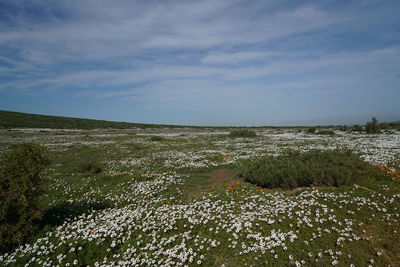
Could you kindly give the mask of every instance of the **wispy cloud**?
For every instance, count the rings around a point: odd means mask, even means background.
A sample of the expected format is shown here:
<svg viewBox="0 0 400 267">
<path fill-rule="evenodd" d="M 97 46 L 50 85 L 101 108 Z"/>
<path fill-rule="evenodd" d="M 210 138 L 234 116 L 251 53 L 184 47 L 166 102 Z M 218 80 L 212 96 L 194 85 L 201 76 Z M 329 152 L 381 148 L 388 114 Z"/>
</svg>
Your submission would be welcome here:
<svg viewBox="0 0 400 267">
<path fill-rule="evenodd" d="M 336 102 L 360 108 L 357 102 L 380 90 L 399 96 L 397 74 L 400 68 L 400 43 L 399 24 L 395 11 L 399 4 L 395 1 L 382 5 L 375 1 L 361 3 L 321 2 L 308 3 L 255 1 L 250 4 L 243 1 L 103 1 L 67 1 L 63 2 L 43 1 L 19 1 L 2 3 L 0 7 L 0 93 L 12 95 L 17 103 L 19 96 L 27 93 L 46 96 L 61 94 L 70 97 L 64 101 L 71 102 L 78 98 L 90 102 L 110 99 L 142 105 L 189 109 L 195 106 L 217 110 L 223 106 L 235 113 L 235 105 L 245 102 L 244 108 L 252 111 L 247 116 L 258 116 L 260 110 L 267 112 L 271 110 L 260 99 L 266 101 L 284 114 L 293 111 L 286 103 L 308 97 L 310 103 L 323 95 L 335 95 Z M 309 116 L 306 105 L 291 104 L 299 108 L 294 112 Z M 286 115 L 281 115 L 282 120 L 289 120 Z M 395 106 L 390 112 L 394 116 Z M 331 109 L 326 114 L 336 112 Z"/>
<path fill-rule="evenodd" d="M 268 58 L 277 58 L 283 54 L 280 52 L 237 52 L 235 53 L 211 53 L 202 58 L 201 62 L 208 64 L 233 64 L 244 63 L 248 62 L 253 64 L 260 61 L 264 61 Z"/>
</svg>

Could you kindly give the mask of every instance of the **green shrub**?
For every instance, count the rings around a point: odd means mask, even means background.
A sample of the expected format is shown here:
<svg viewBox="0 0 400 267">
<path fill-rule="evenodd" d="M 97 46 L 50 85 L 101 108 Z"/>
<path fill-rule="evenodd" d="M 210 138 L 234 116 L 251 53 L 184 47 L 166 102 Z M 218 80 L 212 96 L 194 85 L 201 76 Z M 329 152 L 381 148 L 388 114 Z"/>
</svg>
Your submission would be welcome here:
<svg viewBox="0 0 400 267">
<path fill-rule="evenodd" d="M 82 163 L 80 166 L 79 171 L 82 173 L 98 174 L 102 172 L 102 169 L 98 164 L 91 162 L 87 163 Z"/>
<path fill-rule="evenodd" d="M 165 138 L 158 136 L 153 136 L 149 139 L 152 141 L 161 141 L 165 140 Z"/>
<path fill-rule="evenodd" d="M 316 128 L 315 127 L 311 127 L 307 129 L 306 132 L 309 133 L 315 133 L 316 132 Z"/>
<path fill-rule="evenodd" d="M 351 128 L 351 131 L 354 132 L 362 132 L 363 131 L 363 127 L 360 127 L 362 126 L 355 124 L 357 125 L 353 125 Z"/>
<path fill-rule="evenodd" d="M 391 129 L 395 129 L 400 130 L 400 121 L 396 121 L 398 122 L 394 122 L 386 123 L 387 127 Z"/>
<path fill-rule="evenodd" d="M 251 130 L 243 129 L 239 130 L 234 130 L 230 132 L 229 137 L 237 138 L 240 137 L 255 137 L 257 136 L 255 132 Z"/>
<path fill-rule="evenodd" d="M 335 135 L 335 132 L 331 130 L 325 130 L 327 129 L 318 130 L 318 132 L 316 127 L 309 127 L 311 128 L 307 128 L 306 132 L 310 134 L 327 135 L 331 135 L 331 136 Z"/>
<path fill-rule="evenodd" d="M 365 129 L 366 133 L 381 133 L 380 124 L 379 126 L 378 121 L 374 116 L 369 123 L 368 121 L 365 126 Z"/>
<path fill-rule="evenodd" d="M 335 132 L 331 130 L 320 130 L 315 134 L 322 135 L 328 135 L 332 136 L 335 135 Z"/>
<path fill-rule="evenodd" d="M 40 176 L 40 172 L 44 169 L 48 162 L 44 155 L 44 147 L 36 144 L 28 143 L 15 145 L 7 152 L 2 155 L 0 169 L 0 251 L 7 251 L 16 246 L 22 244 L 26 239 L 37 227 L 43 212 L 37 207 L 37 201 L 43 190 L 43 182 Z"/>
<path fill-rule="evenodd" d="M 312 151 L 301 153 L 297 151 L 289 151 L 284 154 L 277 156 L 265 156 L 242 164 L 240 175 L 247 181 L 264 187 L 290 189 L 297 187 L 308 186 L 312 185 L 319 186 L 337 186 L 348 185 L 357 179 L 374 175 L 376 170 L 368 163 L 364 161 L 356 154 L 349 150 L 328 150 L 324 151 L 318 150 L 312 150 Z"/>
</svg>

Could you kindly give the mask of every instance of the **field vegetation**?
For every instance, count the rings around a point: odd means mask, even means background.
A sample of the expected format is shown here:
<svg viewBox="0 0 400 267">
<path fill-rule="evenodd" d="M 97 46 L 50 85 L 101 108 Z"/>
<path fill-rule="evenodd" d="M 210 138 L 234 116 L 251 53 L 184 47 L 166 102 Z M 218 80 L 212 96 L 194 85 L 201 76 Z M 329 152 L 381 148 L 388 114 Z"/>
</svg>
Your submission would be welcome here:
<svg viewBox="0 0 400 267">
<path fill-rule="evenodd" d="M 237 138 L 244 137 L 255 137 L 257 136 L 255 131 L 246 129 L 242 129 L 238 130 L 233 130 L 229 133 L 229 137 Z"/>
<path fill-rule="evenodd" d="M 335 135 L 310 133 L 304 128 L 250 128 L 257 136 L 228 137 L 238 128 L 156 128 L 86 130 L 10 129 L 0 130 L 0 155 L 3 159 L 2 166 L 15 166 L 10 169 L 2 168 L 2 179 L 31 177 L 25 181 L 32 181 L 40 177 L 41 189 L 33 193 L 35 206 L 41 215 L 23 223 L 31 228 L 24 237 L 1 248 L 0 263 L 6 266 L 268 266 L 400 266 L 400 132 L 393 127 L 390 134 L 384 130 L 378 134 L 317 127 L 315 132 L 326 130 L 333 131 Z M 34 143 L 32 150 L 41 153 L 15 154 L 16 144 L 26 147 L 25 143 Z M 33 154 L 36 161 L 34 171 L 22 168 L 21 159 L 29 159 Z M 1 214 L 2 228 L 8 221 L 9 215 Z M 35 189 L 35 184 L 15 189 Z M 1 199 L 9 196 L 2 187 Z M 26 208 L 21 205 L 12 209 L 19 211 Z"/>
<path fill-rule="evenodd" d="M 299 187 L 322 186 L 346 186 L 354 184 L 361 180 L 369 180 L 378 181 L 382 175 L 378 168 L 366 162 L 350 150 L 313 150 L 305 152 L 293 151 L 289 150 L 278 156 L 266 156 L 256 159 L 252 159 L 242 164 L 240 176 L 242 176 L 245 180 L 263 187 L 272 188 L 292 189 Z"/>
</svg>

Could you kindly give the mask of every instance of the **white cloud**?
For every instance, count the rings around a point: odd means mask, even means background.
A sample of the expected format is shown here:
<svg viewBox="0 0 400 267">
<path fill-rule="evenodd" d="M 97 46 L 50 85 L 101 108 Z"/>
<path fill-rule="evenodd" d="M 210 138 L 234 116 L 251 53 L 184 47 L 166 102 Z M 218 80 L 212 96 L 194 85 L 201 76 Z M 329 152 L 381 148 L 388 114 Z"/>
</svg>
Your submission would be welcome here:
<svg viewBox="0 0 400 267">
<path fill-rule="evenodd" d="M 97 98 L 111 97 L 123 95 L 123 91 L 130 95 L 131 90 L 117 90 L 119 86 L 130 87 L 135 86 L 139 87 L 143 84 L 150 84 L 149 87 L 164 81 L 176 80 L 175 84 L 185 84 L 187 91 L 191 90 L 191 83 L 196 84 L 201 79 L 217 82 L 221 86 L 229 85 L 233 82 L 247 81 L 247 83 L 258 82 L 258 79 L 264 79 L 262 83 L 268 83 L 268 79 L 276 83 L 286 84 L 288 79 L 298 80 L 300 75 L 304 75 L 304 78 L 314 80 L 313 72 L 321 72 L 318 76 L 334 77 L 334 79 L 338 79 L 337 75 L 350 75 L 355 79 L 363 79 L 372 73 L 378 74 L 385 78 L 384 73 L 394 71 L 400 59 L 400 47 L 394 47 L 381 50 L 375 50 L 367 52 L 340 53 L 319 55 L 313 59 L 307 57 L 291 60 L 292 56 L 288 54 L 282 58 L 278 57 L 276 60 L 254 66 L 238 66 L 234 68 L 223 65 L 218 67 L 210 66 L 186 65 L 156 66 L 145 68 L 129 68 L 121 70 L 80 71 L 55 75 L 39 79 L 25 79 L 7 83 L 2 86 L 24 89 L 24 90 L 42 85 L 57 88 L 75 86 L 85 88 L 96 87 L 109 87 L 111 91 L 106 93 L 98 92 L 93 95 Z M 275 56 L 280 53 L 268 53 L 239 53 L 233 54 L 231 59 L 228 54 L 213 55 L 210 62 L 220 62 L 229 63 L 250 60 L 253 56 L 259 58 L 267 58 L 271 55 Z M 174 90 L 173 85 L 164 83 L 163 90 Z M 286 76 L 286 81 L 275 78 L 280 76 Z"/>
<path fill-rule="evenodd" d="M 322 3 L 309 4 L 256 1 L 250 3 L 242 1 L 101 1 L 67 1 L 63 2 L 41 1 L 34 3 L 40 12 L 26 16 L 12 16 L 10 12 L 5 15 L 8 21 L 0 19 L 0 67 L 1 91 L 38 94 L 63 92 L 70 95 L 88 100 L 115 99 L 143 104 L 200 106 L 207 102 L 216 104 L 226 101 L 237 104 L 241 101 L 248 101 L 248 108 L 271 95 L 281 100 L 316 95 L 332 94 L 341 90 L 361 91 L 366 88 L 372 90 L 380 84 L 387 85 L 393 72 L 398 73 L 400 58 L 399 44 L 387 44 L 392 36 L 386 37 L 384 44 L 372 44 L 378 32 L 371 33 L 371 43 L 357 36 L 366 26 L 359 21 L 367 21 L 371 16 L 373 25 L 379 24 L 378 17 L 391 13 L 383 6 L 376 12 L 371 9 L 369 13 L 360 12 L 355 5 L 334 11 Z M 351 42 L 341 37 L 347 30 L 356 33 L 354 39 L 357 49 L 350 49 L 343 42 Z M 18 2 L 20 10 L 25 8 L 23 2 Z M 279 101 L 268 100 L 271 106 Z M 331 44 L 327 39 L 335 41 Z"/>
<path fill-rule="evenodd" d="M 200 60 L 204 63 L 211 64 L 234 64 L 246 62 L 256 62 L 261 60 L 265 60 L 267 58 L 273 58 L 282 55 L 282 53 L 280 52 L 238 52 L 236 53 L 211 53 Z"/>
<path fill-rule="evenodd" d="M 246 6 L 237 7 L 234 2 L 211 1 L 164 3 L 159 3 L 154 6 L 131 4 L 117 8 L 106 1 L 95 5 L 87 5 L 76 2 L 76 6 L 68 5 L 73 12 L 77 12 L 78 16 L 66 21 L 60 20 L 54 20 L 50 23 L 36 23 L 31 21 L 19 22 L 19 27 L 5 27 L 0 34 L 0 43 L 12 48 L 21 49 L 21 59 L 38 64 L 47 63 L 50 59 L 55 64 L 66 61 L 97 60 L 112 60 L 123 61 L 122 57 L 131 57 L 141 55 L 145 50 L 162 49 L 202 49 L 215 47 L 248 44 L 286 36 L 316 29 L 338 22 L 338 19 L 329 17 L 325 12 L 312 7 L 303 7 L 290 11 L 255 16 L 249 20 L 255 11 L 251 10 L 246 14 Z"/>
</svg>

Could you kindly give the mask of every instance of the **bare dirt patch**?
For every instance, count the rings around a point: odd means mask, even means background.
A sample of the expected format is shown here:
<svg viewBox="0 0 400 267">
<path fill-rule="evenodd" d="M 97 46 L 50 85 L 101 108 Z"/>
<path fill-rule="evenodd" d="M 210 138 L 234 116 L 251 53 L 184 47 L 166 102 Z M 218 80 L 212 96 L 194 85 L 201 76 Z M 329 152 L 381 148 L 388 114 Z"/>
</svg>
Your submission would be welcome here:
<svg viewBox="0 0 400 267">
<path fill-rule="evenodd" d="M 400 262 L 397 262 L 393 261 L 391 257 L 389 257 L 387 252 L 385 251 L 387 250 L 381 249 L 377 249 L 377 251 L 381 252 L 384 258 L 389 262 L 390 262 L 390 265 L 393 266 L 399 266 Z"/>
<path fill-rule="evenodd" d="M 305 189 L 307 188 L 302 187 L 298 187 L 290 190 L 285 191 L 286 194 L 289 195 L 293 194 L 301 190 Z"/>
<path fill-rule="evenodd" d="M 210 182 L 210 186 L 213 187 L 220 185 L 231 183 L 238 181 L 243 182 L 243 179 L 238 177 L 237 178 L 236 171 L 235 171 L 231 169 L 219 169 L 210 173 L 208 180 Z"/>
</svg>

